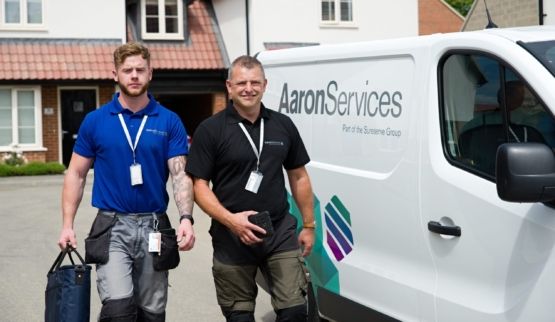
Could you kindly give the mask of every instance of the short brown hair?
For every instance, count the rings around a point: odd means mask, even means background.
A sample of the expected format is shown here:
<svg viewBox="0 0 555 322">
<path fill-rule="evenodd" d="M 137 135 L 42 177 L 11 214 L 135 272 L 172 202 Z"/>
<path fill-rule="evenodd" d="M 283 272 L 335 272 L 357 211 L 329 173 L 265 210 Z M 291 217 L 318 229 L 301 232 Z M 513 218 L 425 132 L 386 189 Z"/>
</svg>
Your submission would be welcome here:
<svg viewBox="0 0 555 322">
<path fill-rule="evenodd" d="M 265 75 L 264 70 L 262 64 L 257 58 L 247 55 L 244 55 L 237 57 L 232 63 L 229 69 L 228 74 L 228 79 L 231 79 L 232 75 L 232 69 L 237 66 L 243 67 L 249 69 L 255 68 L 258 67 L 262 72 L 263 77 L 265 78 Z"/>
<path fill-rule="evenodd" d="M 140 43 L 136 42 L 132 42 L 121 45 L 116 49 L 113 54 L 114 61 L 114 65 L 116 69 L 121 65 L 122 65 L 126 58 L 133 56 L 139 55 L 147 61 L 148 66 L 150 66 L 150 53 L 147 47 L 146 47 Z"/>
</svg>

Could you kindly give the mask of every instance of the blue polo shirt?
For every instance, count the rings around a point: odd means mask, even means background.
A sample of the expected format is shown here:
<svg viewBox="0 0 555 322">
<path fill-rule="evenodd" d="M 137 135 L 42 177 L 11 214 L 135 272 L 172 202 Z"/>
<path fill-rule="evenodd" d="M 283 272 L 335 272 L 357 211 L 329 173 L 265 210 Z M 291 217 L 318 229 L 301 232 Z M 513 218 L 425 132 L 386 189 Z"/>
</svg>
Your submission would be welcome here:
<svg viewBox="0 0 555 322">
<path fill-rule="evenodd" d="M 122 107 L 118 100 L 119 93 L 116 93 L 112 101 L 89 113 L 82 122 L 74 148 L 74 152 L 84 157 L 94 159 L 94 176 L 92 200 L 92 206 L 101 209 L 125 213 L 162 212 L 166 211 L 169 199 L 166 188 L 169 172 L 167 161 L 172 157 L 188 154 L 187 139 L 186 131 L 179 117 L 173 112 L 162 106 L 149 94 L 150 101 L 144 109 L 135 113 Z M 132 142 L 135 142 L 136 136 L 144 115 L 148 117 L 135 151 L 137 163 L 141 164 L 142 170 L 143 184 L 131 186 L 130 167 L 133 163 L 133 154 L 118 116 L 121 113 L 129 131 Z"/>
</svg>

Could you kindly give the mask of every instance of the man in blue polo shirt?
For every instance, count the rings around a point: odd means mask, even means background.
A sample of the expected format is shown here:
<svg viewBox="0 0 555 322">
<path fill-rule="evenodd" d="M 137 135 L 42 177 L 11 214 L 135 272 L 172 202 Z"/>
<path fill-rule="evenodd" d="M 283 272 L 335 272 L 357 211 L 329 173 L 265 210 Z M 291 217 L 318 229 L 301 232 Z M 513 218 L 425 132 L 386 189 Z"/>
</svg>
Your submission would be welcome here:
<svg viewBox="0 0 555 322">
<path fill-rule="evenodd" d="M 82 197 L 87 174 L 94 161 L 94 177 L 92 205 L 99 210 L 85 243 L 86 261 L 97 264 L 97 286 L 102 304 L 99 321 L 165 321 L 165 309 L 167 301 L 168 275 L 167 270 L 176 266 L 180 257 L 177 251 L 166 251 L 165 246 L 172 240 L 178 243 L 179 250 L 191 250 L 195 241 L 192 213 L 193 202 L 192 181 L 184 171 L 188 149 L 186 131 L 178 116 L 159 104 L 147 91 L 152 75 L 149 50 L 139 43 L 129 43 L 118 47 L 114 52 L 114 79 L 122 90 L 115 94 L 112 101 L 87 115 L 81 126 L 70 163 L 65 176 L 62 197 L 63 226 L 58 243 L 61 248 L 76 247 L 76 237 L 73 228 L 74 219 Z M 180 222 L 177 232 L 173 231 L 166 212 L 169 199 L 165 184 L 171 174 L 174 196 L 180 216 Z"/>
</svg>

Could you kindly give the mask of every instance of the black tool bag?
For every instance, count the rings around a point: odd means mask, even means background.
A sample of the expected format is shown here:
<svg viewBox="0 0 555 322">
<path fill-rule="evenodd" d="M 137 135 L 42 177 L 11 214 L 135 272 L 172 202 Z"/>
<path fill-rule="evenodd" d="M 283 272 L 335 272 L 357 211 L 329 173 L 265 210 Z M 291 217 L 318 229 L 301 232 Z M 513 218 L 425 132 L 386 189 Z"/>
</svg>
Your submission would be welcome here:
<svg viewBox="0 0 555 322">
<path fill-rule="evenodd" d="M 109 258 L 109 247 L 112 227 L 113 227 L 117 220 L 117 216 L 110 216 L 102 214 L 98 214 L 95 219 L 92 225 L 88 236 L 85 240 L 85 262 L 89 264 L 104 264 L 108 262 Z"/>
<path fill-rule="evenodd" d="M 161 234 L 161 249 L 160 253 L 151 253 L 153 256 L 153 263 L 155 271 L 163 271 L 175 268 L 177 267 L 180 261 L 180 257 L 175 229 L 171 228 L 167 229 L 162 229 L 159 231 Z"/>
</svg>

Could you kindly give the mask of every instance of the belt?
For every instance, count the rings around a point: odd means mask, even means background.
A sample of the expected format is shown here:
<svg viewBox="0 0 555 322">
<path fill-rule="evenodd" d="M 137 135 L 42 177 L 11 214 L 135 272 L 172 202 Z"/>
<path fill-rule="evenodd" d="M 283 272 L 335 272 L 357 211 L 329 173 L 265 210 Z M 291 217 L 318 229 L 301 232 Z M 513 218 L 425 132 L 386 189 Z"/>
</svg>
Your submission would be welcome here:
<svg viewBox="0 0 555 322">
<path fill-rule="evenodd" d="M 100 210 L 99 209 L 98 214 L 100 214 L 110 216 L 132 216 L 136 217 L 151 216 L 161 216 L 167 214 L 165 213 L 148 212 L 140 213 L 123 213 L 114 211 Z"/>
</svg>

